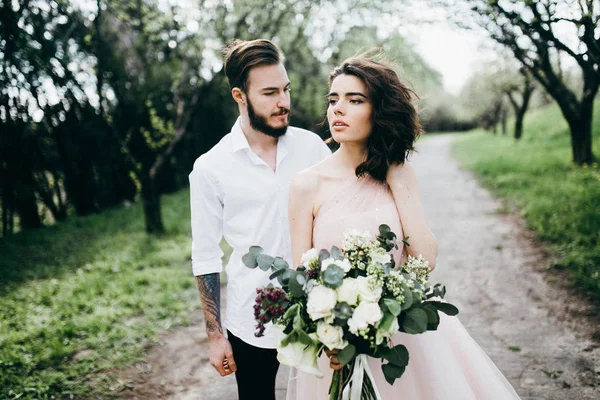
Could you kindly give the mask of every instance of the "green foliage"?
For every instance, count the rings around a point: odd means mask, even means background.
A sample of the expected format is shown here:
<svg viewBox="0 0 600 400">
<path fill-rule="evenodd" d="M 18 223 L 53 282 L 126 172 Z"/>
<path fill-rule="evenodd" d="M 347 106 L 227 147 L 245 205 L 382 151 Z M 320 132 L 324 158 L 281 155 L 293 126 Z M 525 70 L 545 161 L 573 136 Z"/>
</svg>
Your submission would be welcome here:
<svg viewBox="0 0 600 400">
<path fill-rule="evenodd" d="M 492 136 L 479 131 L 463 135 L 455 140 L 453 150 L 463 166 L 476 172 L 484 185 L 517 210 L 540 240 L 547 242 L 552 255 L 552 266 L 571 271 L 575 283 L 592 293 L 600 295 L 600 209 L 600 170 L 597 163 L 577 167 L 572 163 L 569 132 L 567 125 L 557 106 L 552 106 L 532 111 L 526 116 L 523 137 L 518 143 L 509 137 Z M 595 102 L 593 137 L 593 150 L 598 155 L 600 151 L 600 102 Z"/>
<path fill-rule="evenodd" d="M 189 264 L 190 252 L 189 210 L 180 206 L 187 203 L 189 192 L 182 192 L 163 197 L 168 233 L 159 237 L 149 237 L 144 231 L 141 205 L 113 209 L 97 215 L 71 219 L 57 226 L 23 232 L 0 241 L 0 371 L 0 399 L 44 399 L 80 396 L 95 398 L 110 392 L 110 379 L 103 379 L 105 372 L 138 361 L 144 345 L 155 341 L 157 333 L 175 326 L 187 324 L 190 311 L 199 305 Z"/>
<path fill-rule="evenodd" d="M 335 289 L 342 285 L 342 282 L 345 274 L 344 270 L 340 267 L 334 264 L 330 264 L 322 273 L 323 284 L 330 288 Z"/>
<path fill-rule="evenodd" d="M 417 307 L 413 307 L 406 312 L 403 316 L 401 324 L 403 331 L 410 334 L 417 334 L 425 332 L 427 330 L 428 320 L 428 316 L 426 312 L 421 308 Z"/>
<path fill-rule="evenodd" d="M 338 360 L 341 365 L 345 365 L 347 364 L 355 358 L 357 354 L 357 351 L 355 346 L 351 344 L 349 344 L 337 354 L 337 356 Z"/>
</svg>

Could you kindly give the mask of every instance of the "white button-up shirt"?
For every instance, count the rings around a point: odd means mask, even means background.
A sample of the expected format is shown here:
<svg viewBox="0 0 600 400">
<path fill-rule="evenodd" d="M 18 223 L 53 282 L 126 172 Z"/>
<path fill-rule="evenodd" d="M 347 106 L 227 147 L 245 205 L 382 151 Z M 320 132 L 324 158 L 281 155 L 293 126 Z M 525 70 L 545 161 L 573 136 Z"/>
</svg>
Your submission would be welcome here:
<svg viewBox="0 0 600 400">
<path fill-rule="evenodd" d="M 226 267 L 227 281 L 227 309 L 224 327 L 247 343 L 257 347 L 274 348 L 275 344 L 267 328 L 264 337 L 258 338 L 254 336 L 256 324 L 253 307 L 256 296 L 256 289 L 268 285 L 271 271 L 247 268 L 240 259 L 252 245 L 261 246 L 266 254 L 283 257 L 291 265 L 291 250 L 288 215 L 288 202 L 290 183 L 296 173 L 317 163 L 332 154 L 319 136 L 306 130 L 290 127 L 285 134 L 278 139 L 275 172 L 258 156 L 251 149 L 243 132 L 238 118 L 230 133 L 210 150 L 198 158 L 189 177 L 190 184 L 192 240 L 192 268 L 195 276 L 222 272 L 221 258 L 223 254 L 219 246 L 222 236 L 232 246 L 233 251 Z"/>
</svg>

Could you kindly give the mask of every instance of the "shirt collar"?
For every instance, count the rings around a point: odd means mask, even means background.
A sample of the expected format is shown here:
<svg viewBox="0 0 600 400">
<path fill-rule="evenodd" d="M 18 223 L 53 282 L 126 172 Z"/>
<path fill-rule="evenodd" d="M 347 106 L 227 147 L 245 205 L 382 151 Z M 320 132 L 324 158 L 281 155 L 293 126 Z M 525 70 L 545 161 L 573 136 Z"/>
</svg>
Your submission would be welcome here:
<svg viewBox="0 0 600 400">
<path fill-rule="evenodd" d="M 235 123 L 232 128 L 231 132 L 232 144 L 232 152 L 236 152 L 243 149 L 250 149 L 249 143 L 248 143 L 247 139 L 244 134 L 241 127 L 241 117 L 238 117 Z"/>
<path fill-rule="evenodd" d="M 246 149 L 251 150 L 250 146 L 245 135 L 242 130 L 241 125 L 241 117 L 238 117 L 236 121 L 231 130 L 232 143 L 232 152 L 236 152 L 240 150 Z M 293 132 L 291 127 L 288 128 L 287 132 L 279 138 L 278 143 L 278 151 L 283 150 L 284 155 L 287 155 L 290 139 L 295 136 Z"/>
</svg>

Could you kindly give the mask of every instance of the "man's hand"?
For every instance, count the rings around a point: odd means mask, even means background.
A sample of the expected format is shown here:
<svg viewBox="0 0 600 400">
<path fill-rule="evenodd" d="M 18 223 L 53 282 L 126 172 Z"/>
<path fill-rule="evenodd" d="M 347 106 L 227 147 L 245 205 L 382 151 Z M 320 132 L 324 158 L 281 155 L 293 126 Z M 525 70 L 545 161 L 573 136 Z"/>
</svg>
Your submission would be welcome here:
<svg viewBox="0 0 600 400">
<path fill-rule="evenodd" d="M 209 340 L 209 360 L 211 365 L 223 376 L 229 375 L 237 370 L 237 366 L 233 357 L 231 345 L 224 335 L 220 320 L 220 275 L 217 273 L 196 277 L 197 286 L 204 312 L 206 323 L 206 329 Z"/>
<path fill-rule="evenodd" d="M 209 344 L 210 348 L 209 357 L 210 364 L 223 376 L 229 375 L 237 370 L 237 366 L 233 357 L 232 350 L 230 343 L 222 334 L 220 337 L 210 340 Z"/>
</svg>

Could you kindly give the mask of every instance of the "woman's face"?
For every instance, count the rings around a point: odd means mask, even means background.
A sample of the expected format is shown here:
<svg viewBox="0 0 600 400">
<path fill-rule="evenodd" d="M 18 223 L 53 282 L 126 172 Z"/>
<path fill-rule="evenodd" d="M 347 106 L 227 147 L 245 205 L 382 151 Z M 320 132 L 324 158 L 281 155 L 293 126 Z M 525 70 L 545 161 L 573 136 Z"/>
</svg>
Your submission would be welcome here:
<svg viewBox="0 0 600 400">
<path fill-rule="evenodd" d="M 352 142 L 365 144 L 372 131 L 372 123 L 371 118 L 373 110 L 372 104 L 368 97 L 367 88 L 361 79 L 353 75 L 342 75 L 337 76 L 333 81 L 328 96 L 328 103 L 327 116 L 331 133 L 335 141 L 339 143 L 347 143 Z"/>
</svg>

